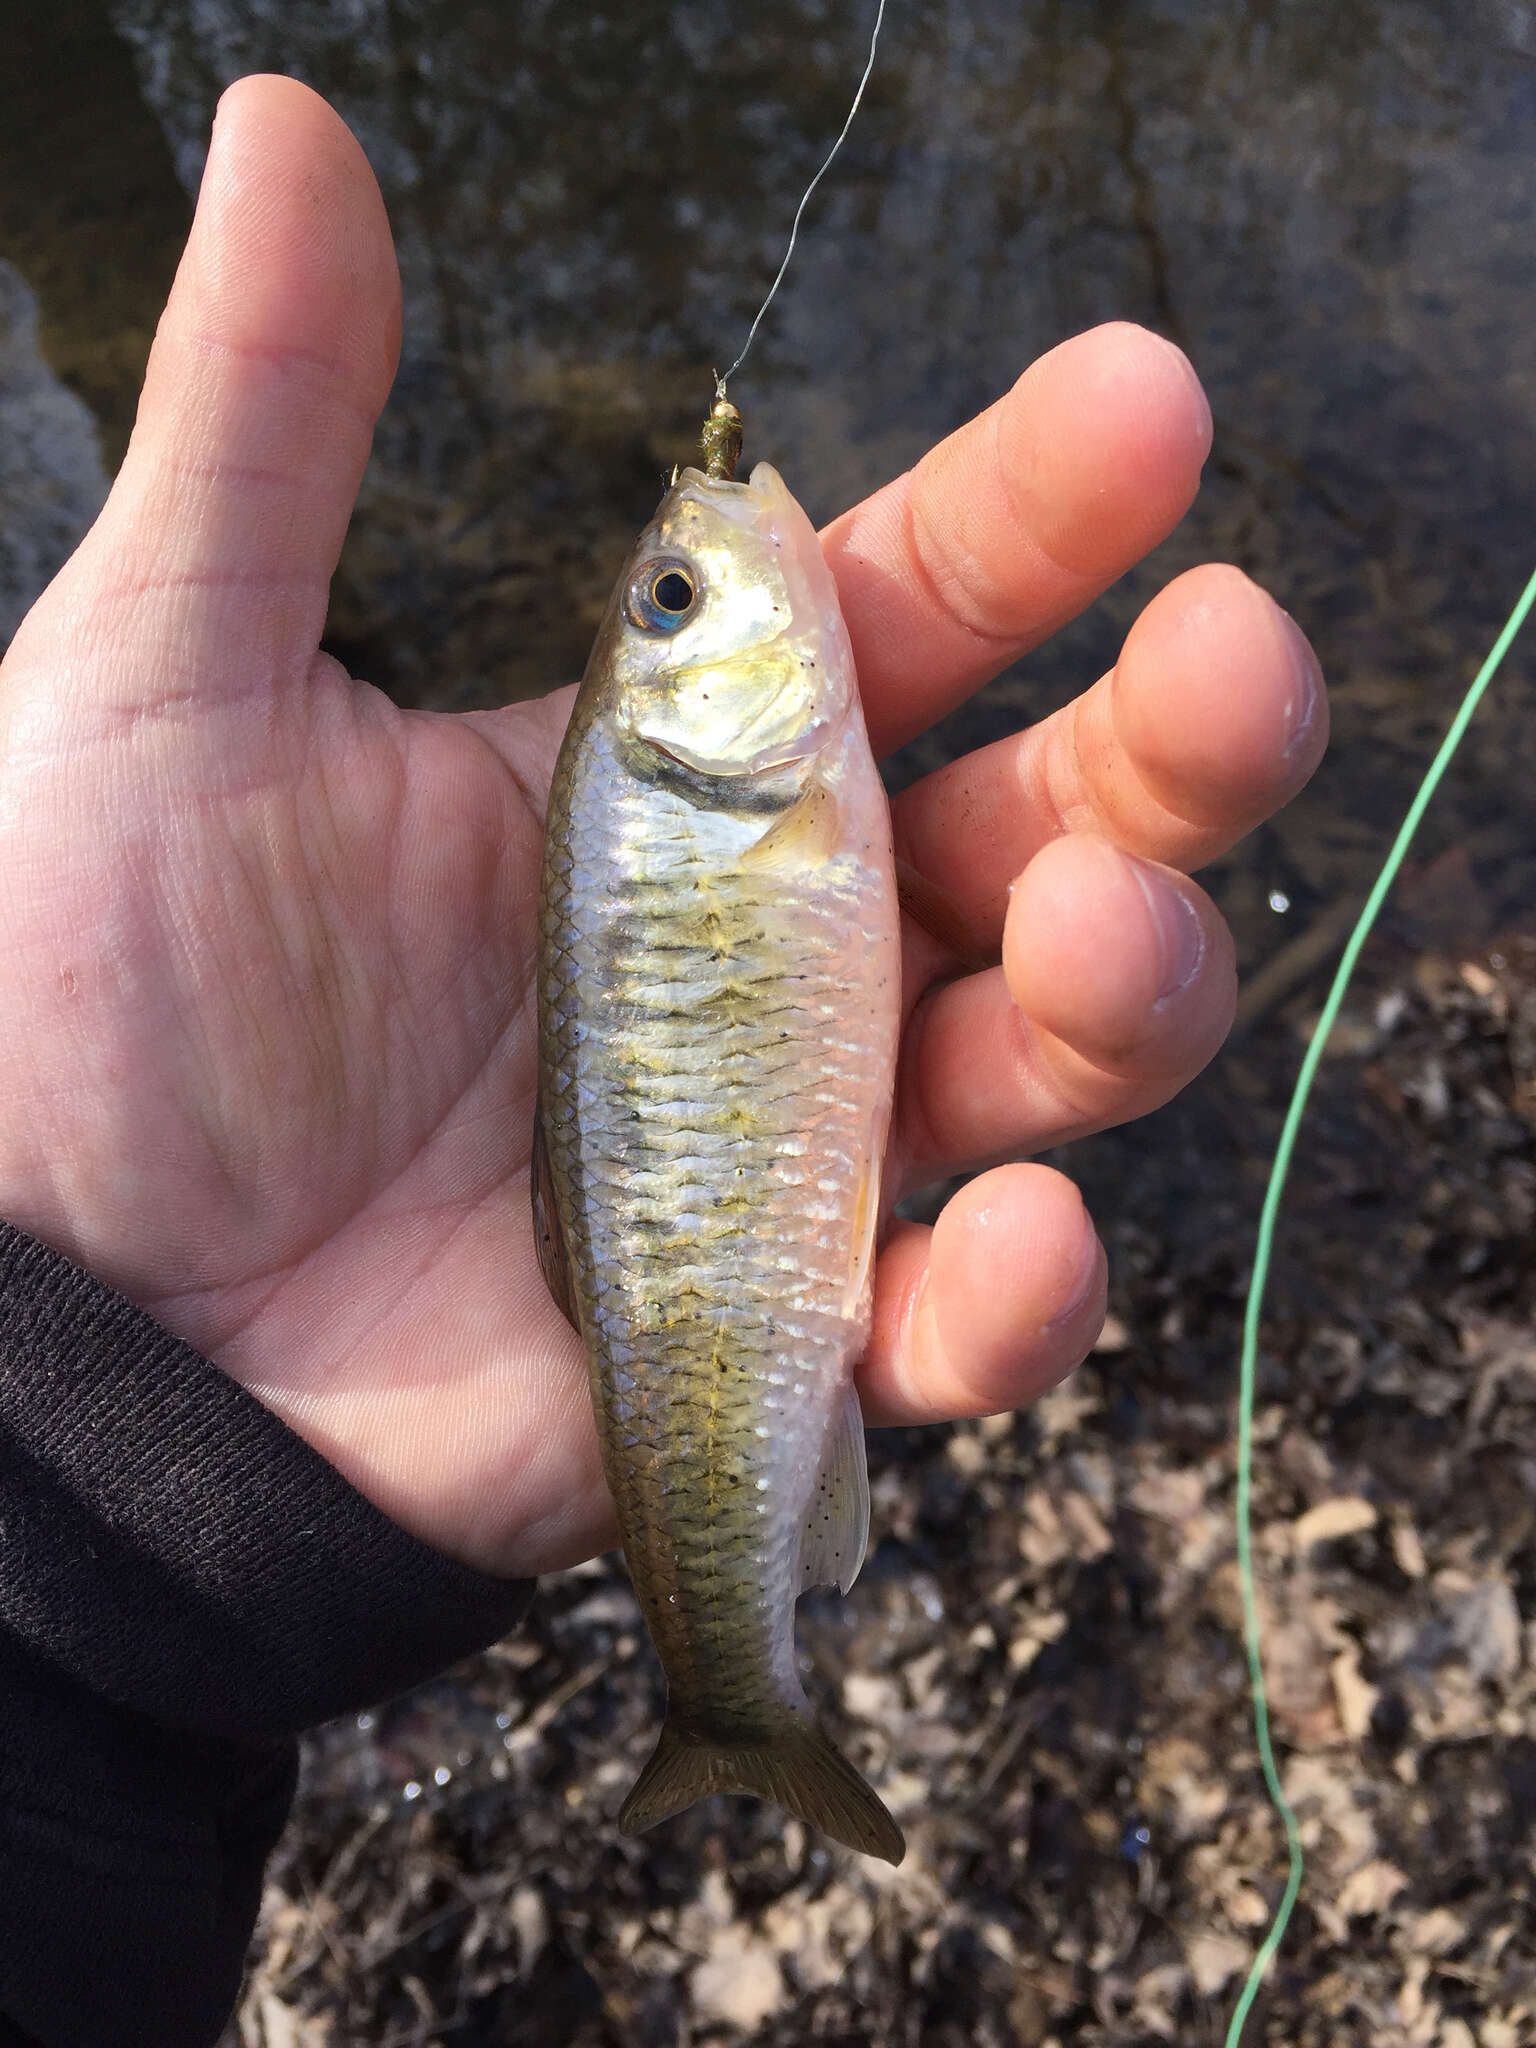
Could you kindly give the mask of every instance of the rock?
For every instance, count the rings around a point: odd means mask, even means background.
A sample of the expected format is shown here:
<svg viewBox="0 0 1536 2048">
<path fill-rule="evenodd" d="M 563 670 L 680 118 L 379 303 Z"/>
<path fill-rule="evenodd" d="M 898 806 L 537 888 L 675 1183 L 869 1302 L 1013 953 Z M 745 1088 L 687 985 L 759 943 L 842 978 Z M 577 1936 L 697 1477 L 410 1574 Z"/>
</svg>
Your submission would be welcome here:
<svg viewBox="0 0 1536 2048">
<path fill-rule="evenodd" d="M 95 423 L 86 405 L 59 382 L 38 351 L 36 301 L 17 269 L 0 260 L 0 650 L 9 641 L 36 597 L 72 552 L 104 502 L 108 485 L 97 443 Z"/>
</svg>

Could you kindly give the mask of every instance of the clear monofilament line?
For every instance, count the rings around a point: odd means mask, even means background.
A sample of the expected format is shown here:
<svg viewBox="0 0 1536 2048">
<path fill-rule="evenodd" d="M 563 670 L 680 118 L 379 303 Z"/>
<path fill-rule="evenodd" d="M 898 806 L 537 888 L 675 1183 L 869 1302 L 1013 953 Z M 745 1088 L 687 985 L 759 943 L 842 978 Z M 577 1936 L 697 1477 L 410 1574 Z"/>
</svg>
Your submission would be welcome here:
<svg viewBox="0 0 1536 2048">
<path fill-rule="evenodd" d="M 716 398 L 725 397 L 727 383 L 745 360 L 761 323 L 779 288 L 793 255 L 801 221 L 811 197 L 840 150 L 856 116 L 874 66 L 877 46 L 885 12 L 886 0 L 879 0 L 871 36 L 867 60 L 843 126 L 825 159 L 806 187 L 793 218 L 788 244 L 782 263 L 752 323 L 742 349 L 727 371 L 716 378 Z"/>
</svg>

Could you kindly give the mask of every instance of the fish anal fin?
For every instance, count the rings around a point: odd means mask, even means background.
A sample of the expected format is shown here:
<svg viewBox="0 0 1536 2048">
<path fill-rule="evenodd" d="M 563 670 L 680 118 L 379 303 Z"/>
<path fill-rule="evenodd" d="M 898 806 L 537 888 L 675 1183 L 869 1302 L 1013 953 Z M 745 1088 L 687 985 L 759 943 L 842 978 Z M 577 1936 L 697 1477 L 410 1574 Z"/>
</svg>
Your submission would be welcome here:
<svg viewBox="0 0 1536 2048">
<path fill-rule="evenodd" d="M 572 1273 L 564 1233 L 559 1218 L 553 1179 L 541 1114 L 535 1111 L 530 1170 L 530 1194 L 534 1235 L 541 1272 L 552 1299 L 573 1328 L 579 1327 Z"/>
<path fill-rule="evenodd" d="M 808 1712 L 787 1714 L 763 1739 L 749 1744 L 696 1733 L 669 1715 L 656 1748 L 621 1811 L 619 1826 L 625 1834 L 637 1834 L 716 1792 L 745 1792 L 764 1798 L 847 1847 L 897 1865 L 905 1853 L 904 1837 L 883 1803 Z"/>
<path fill-rule="evenodd" d="M 856 1389 L 850 1384 L 840 1407 L 833 1415 L 800 1544 L 800 1590 L 829 1585 L 846 1594 L 857 1578 L 867 1547 L 870 1503 L 863 1418 Z"/>
<path fill-rule="evenodd" d="M 835 792 L 814 773 L 805 789 L 743 856 L 744 865 L 754 871 L 796 873 L 817 867 L 839 850 L 842 817 Z"/>
</svg>

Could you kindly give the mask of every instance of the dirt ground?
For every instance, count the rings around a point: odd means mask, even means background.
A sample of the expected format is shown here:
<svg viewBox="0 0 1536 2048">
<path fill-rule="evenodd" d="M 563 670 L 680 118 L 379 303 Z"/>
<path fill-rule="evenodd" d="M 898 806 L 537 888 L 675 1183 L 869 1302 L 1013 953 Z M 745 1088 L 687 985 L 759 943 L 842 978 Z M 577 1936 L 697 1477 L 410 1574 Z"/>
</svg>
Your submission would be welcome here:
<svg viewBox="0 0 1536 2048">
<path fill-rule="evenodd" d="M 1097 2048 L 1216 2043 L 1284 1878 L 1281 1833 L 1262 1793 L 1246 1698 L 1234 1553 L 1234 1407 L 1238 1328 L 1264 1166 L 1321 982 L 1307 977 L 1304 934 L 1286 1000 L 1287 962 L 1270 978 L 1271 1006 L 1178 1106 L 1062 1156 L 1084 1181 L 1111 1248 L 1114 1312 L 1095 1356 L 1028 1415 L 872 1438 L 875 1551 L 853 1596 L 805 1603 L 800 1636 L 811 1682 L 908 1831 L 908 1860 L 896 1871 L 829 1848 L 756 1803 L 715 1801 L 633 1843 L 618 1838 L 613 1815 L 655 1735 L 661 1684 L 621 1570 L 608 1560 L 547 1584 L 528 1627 L 440 1682 L 311 1740 L 298 1812 L 274 1864 L 236 2041 L 244 2048 L 669 2047 L 729 2041 L 881 2048 Z M 1536 1190 L 1536 937 L 1506 933 L 1465 959 L 1422 933 L 1461 920 L 1469 877 L 1452 852 L 1406 891 L 1407 909 L 1373 946 L 1326 1063 L 1290 1192 L 1261 1362 L 1254 1486 L 1256 1545 L 1280 1766 L 1306 1840 L 1307 1878 L 1291 1933 L 1244 2038 L 1276 2048 L 1525 2048 L 1536 2035 L 1536 1365 L 1529 1252 Z"/>
</svg>

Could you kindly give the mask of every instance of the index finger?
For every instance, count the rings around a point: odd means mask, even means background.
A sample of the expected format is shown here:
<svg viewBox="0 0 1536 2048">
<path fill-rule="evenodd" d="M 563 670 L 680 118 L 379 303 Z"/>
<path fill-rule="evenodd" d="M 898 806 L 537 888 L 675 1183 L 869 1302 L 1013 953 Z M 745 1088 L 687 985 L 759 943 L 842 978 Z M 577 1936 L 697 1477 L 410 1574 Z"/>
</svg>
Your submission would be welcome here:
<svg viewBox="0 0 1536 2048">
<path fill-rule="evenodd" d="M 914 468 L 829 525 L 821 540 L 838 581 L 876 754 L 891 751 L 951 709 L 984 681 L 1065 623 L 1174 528 L 1194 497 L 1211 441 L 1211 413 L 1189 360 L 1172 344 L 1130 323 L 1111 323 L 1070 339 L 1037 360 L 1003 398 L 929 452 Z"/>
</svg>

